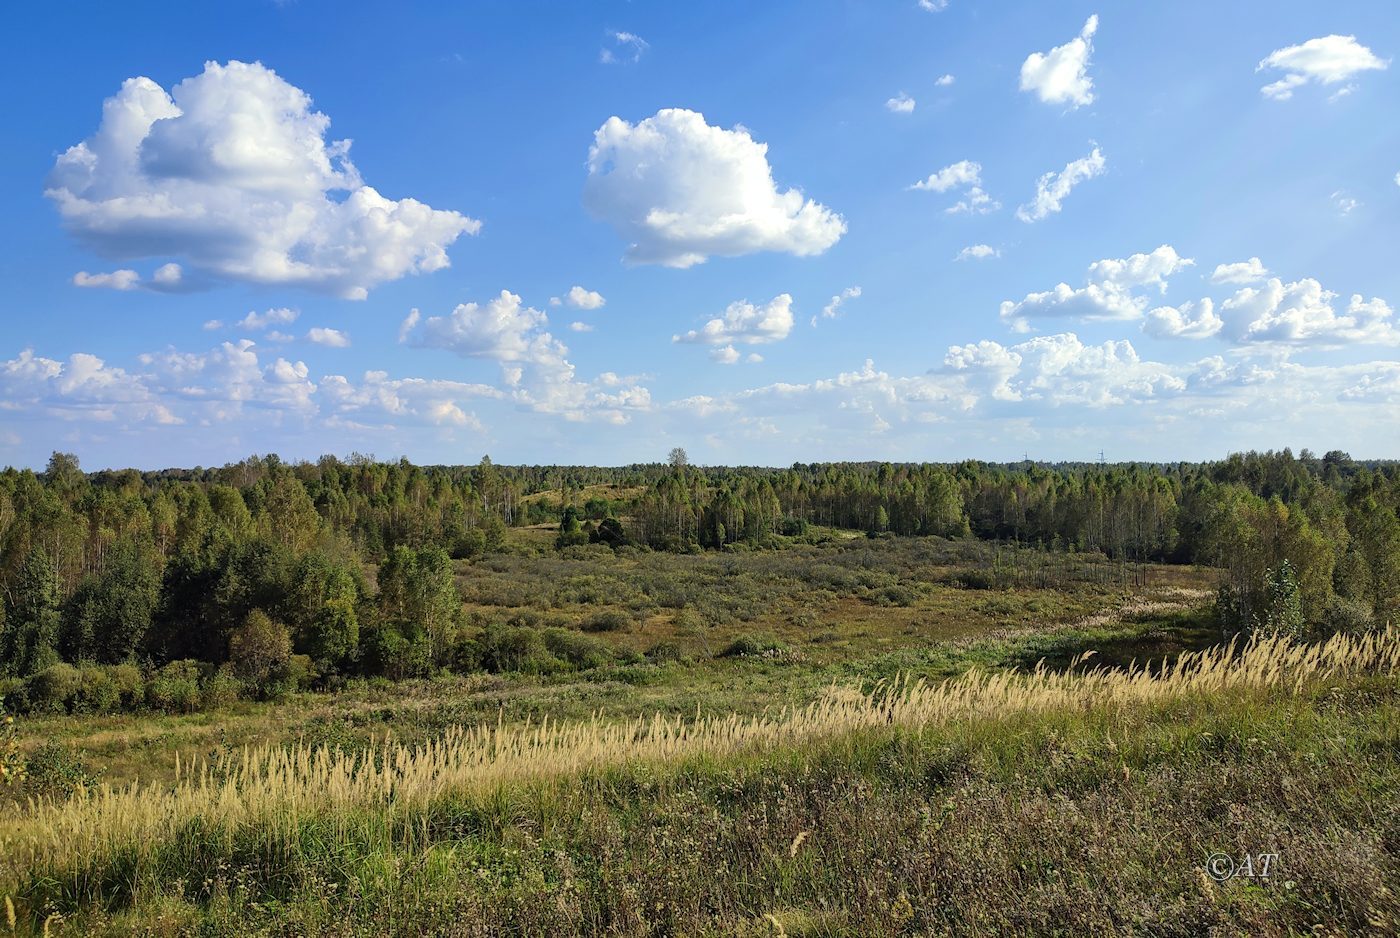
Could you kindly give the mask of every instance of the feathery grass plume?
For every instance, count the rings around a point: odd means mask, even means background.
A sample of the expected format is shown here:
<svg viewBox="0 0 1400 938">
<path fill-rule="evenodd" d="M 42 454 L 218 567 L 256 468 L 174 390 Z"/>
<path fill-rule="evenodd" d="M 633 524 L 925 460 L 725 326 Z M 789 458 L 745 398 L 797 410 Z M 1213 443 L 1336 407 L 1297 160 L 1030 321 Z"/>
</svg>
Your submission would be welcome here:
<svg viewBox="0 0 1400 938">
<path fill-rule="evenodd" d="M 715 757 L 795 745 L 879 727 L 915 728 L 1029 712 L 1159 703 L 1190 695 L 1240 689 L 1299 691 L 1310 682 L 1347 673 L 1400 671 L 1400 630 L 1362 635 L 1338 635 L 1321 644 L 1300 644 L 1277 635 L 1181 655 L 1155 672 L 1141 665 L 1123 671 L 1100 667 L 1077 673 L 1055 671 L 1042 663 L 1027 672 L 988 673 L 977 669 L 937 685 L 902 678 L 878 684 L 869 694 L 836 686 L 810 704 L 759 717 L 709 716 L 690 722 L 660 715 L 612 724 L 597 716 L 585 722 L 457 727 L 426 743 L 409 747 L 386 738 L 357 753 L 334 747 L 246 748 L 234 764 L 218 766 L 184 759 L 177 783 L 82 787 L 66 802 L 40 798 L 0 820 L 0 888 L 59 882 L 71 900 L 100 898 L 105 871 L 119 865 L 130 882 L 154 881 L 157 861 L 197 831 L 211 849 L 229 850 L 250 838 L 267 843 L 292 841 L 313 821 L 334 836 L 348 836 L 348 819 L 358 812 L 380 812 L 386 825 L 412 825 L 435 804 L 460 795 L 489 794 L 511 784 L 566 777 L 601 768 L 695 757 Z"/>
</svg>

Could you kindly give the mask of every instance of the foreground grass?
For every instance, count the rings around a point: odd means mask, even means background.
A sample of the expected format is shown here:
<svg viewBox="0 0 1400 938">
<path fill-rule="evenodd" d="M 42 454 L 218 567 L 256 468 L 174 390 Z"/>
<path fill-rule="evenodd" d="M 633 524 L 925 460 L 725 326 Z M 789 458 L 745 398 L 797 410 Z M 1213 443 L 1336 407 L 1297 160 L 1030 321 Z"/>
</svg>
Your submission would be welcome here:
<svg viewBox="0 0 1400 938">
<path fill-rule="evenodd" d="M 1283 933 L 1313 929 L 1391 935 L 1400 921 L 1390 887 L 1399 874 L 1400 635 L 1304 649 L 1274 643 L 1184 657 L 1158 674 L 1112 671 L 969 676 L 937 688 L 902 687 L 868 698 L 846 693 L 780 719 L 711 721 L 467 734 L 431 750 L 382 749 L 376 754 L 254 754 L 228 778 L 204 775 L 173 790 L 100 793 L 5 824 L 7 878 L 26 922 L 61 913 L 74 933 L 530 934 L 646 934 Z M 1202 871 L 1206 855 L 1278 853 L 1271 878 L 1214 883 Z"/>
</svg>

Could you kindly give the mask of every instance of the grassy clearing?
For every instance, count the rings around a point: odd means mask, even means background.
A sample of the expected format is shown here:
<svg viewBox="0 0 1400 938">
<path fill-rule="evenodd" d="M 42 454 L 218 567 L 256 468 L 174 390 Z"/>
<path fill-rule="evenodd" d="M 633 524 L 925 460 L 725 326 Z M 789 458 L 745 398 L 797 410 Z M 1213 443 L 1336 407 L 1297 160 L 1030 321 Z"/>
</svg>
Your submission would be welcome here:
<svg viewBox="0 0 1400 938">
<path fill-rule="evenodd" d="M 1195 593 L 1153 590 L 1151 600 L 1094 597 L 1101 610 L 1075 622 L 989 630 L 983 637 L 941 642 L 913 633 L 871 648 L 851 627 L 824 624 L 813 642 L 784 645 L 788 653 L 778 657 L 694 657 L 604 666 L 573 674 L 447 676 L 427 681 L 357 683 L 335 694 L 300 694 L 276 704 L 240 702 L 216 711 L 186 714 L 55 715 L 25 719 L 22 727 L 27 749 L 54 741 L 78 753 L 105 780 L 116 785 L 138 780 L 173 782 L 176 763 L 248 747 L 305 744 L 362 748 L 388 734 L 404 744 L 426 741 L 454 727 L 598 718 L 616 722 L 656 713 L 690 720 L 699 712 L 752 715 L 816 700 L 835 682 L 869 690 L 879 681 L 902 677 L 933 680 L 956 676 L 975 666 L 986 669 L 1031 666 L 1042 657 L 1057 667 L 1088 648 L 1100 649 L 1098 663 L 1124 663 L 1205 648 L 1219 636 Z"/>
<path fill-rule="evenodd" d="M 519 542 L 514 554 L 458 564 L 458 580 L 469 613 L 479 622 L 562 630 L 613 659 L 557 673 L 445 675 L 434 680 L 353 682 L 337 694 L 299 694 L 275 705 L 243 701 L 195 714 L 42 715 L 22 721 L 26 750 L 52 741 L 71 748 L 113 785 L 138 779 L 172 781 L 176 762 L 243 747 L 305 742 L 361 746 L 389 732 L 405 743 L 430 739 L 453 726 L 602 717 L 617 721 L 643 714 L 756 713 L 782 706 L 800 706 L 818 697 L 834 681 L 866 687 L 900 673 L 932 679 L 956 675 L 974 664 L 992 668 L 1032 664 L 1042 654 L 1071 657 L 1087 646 L 1107 653 L 1110 638 L 1129 650 L 1159 631 L 1165 644 L 1144 654 L 1203 647 L 1212 639 L 1208 627 L 1189 618 L 1215 580 L 1211 571 L 1187 567 L 1124 568 L 1096 556 L 1053 554 L 960 540 L 846 537 L 769 552 L 683 555 L 587 548 L 535 553 Z M 734 647 L 769 647 L 767 655 L 725 655 Z"/>
<path fill-rule="evenodd" d="M 3 826 L 7 881 L 31 922 L 57 910 L 90 931 L 156 922 L 244 934 L 274 923 L 325 933 L 495 933 L 485 922 L 513 933 L 704 933 L 873 934 L 1030 931 L 1195 933 L 1216 927 L 1262 934 L 1315 924 L 1362 929 L 1400 921 L 1385 883 L 1396 873 L 1396 753 L 1400 748 L 1400 634 L 1303 647 L 1274 642 L 1185 654 L 1156 670 L 1040 668 L 1030 674 L 971 672 L 948 683 L 887 686 L 870 695 L 838 688 L 812 705 L 777 716 L 463 730 L 425 747 L 384 746 L 361 752 L 271 749 L 247 754 L 226 772 L 205 765 L 173 787 L 92 791 L 66 803 L 36 806 Z M 1211 849 L 1279 852 L 1288 880 L 1215 883 L 1203 878 L 1201 863 Z"/>
</svg>

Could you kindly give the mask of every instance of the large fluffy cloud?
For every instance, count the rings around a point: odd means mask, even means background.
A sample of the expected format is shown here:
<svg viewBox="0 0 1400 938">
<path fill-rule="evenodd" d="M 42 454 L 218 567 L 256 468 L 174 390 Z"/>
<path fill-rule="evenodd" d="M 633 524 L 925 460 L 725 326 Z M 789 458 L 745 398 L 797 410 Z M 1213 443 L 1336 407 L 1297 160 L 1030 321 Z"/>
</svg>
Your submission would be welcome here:
<svg viewBox="0 0 1400 938">
<path fill-rule="evenodd" d="M 235 342 L 225 342 L 205 353 L 187 353 L 172 349 L 140 356 L 139 360 L 144 369 L 143 382 L 162 397 L 197 405 L 204 421 L 225 420 L 241 412 L 245 407 L 296 412 L 309 415 L 316 410 L 312 399 L 316 386 L 305 363 L 278 357 L 270 364 L 262 364 L 255 341 L 244 339 Z"/>
<path fill-rule="evenodd" d="M 1273 69 L 1285 71 L 1284 77 L 1261 88 L 1261 93 L 1276 100 L 1289 100 L 1295 90 L 1311 81 L 1326 85 L 1341 83 L 1364 71 L 1386 69 L 1389 63 L 1378 57 L 1367 47 L 1358 43 L 1354 36 L 1330 35 L 1309 40 L 1304 43 L 1275 50 L 1259 63 L 1257 70 Z"/>
<path fill-rule="evenodd" d="M 1038 179 L 1036 194 L 1032 201 L 1017 208 L 1016 218 L 1028 223 L 1040 220 L 1061 210 L 1062 202 L 1079 183 L 1100 175 L 1106 170 L 1106 160 L 1099 147 L 1095 146 L 1088 156 L 1071 161 L 1061 172 L 1047 172 Z"/>
<path fill-rule="evenodd" d="M 319 393 L 323 410 L 329 413 L 328 422 L 356 429 L 384 429 L 405 423 L 421 423 L 436 426 L 453 426 L 481 430 L 482 426 L 475 413 L 467 409 L 471 400 L 499 398 L 502 393 L 487 385 L 444 380 L 413 378 L 391 378 L 385 371 L 368 371 L 357 384 L 340 375 L 329 375 L 321 379 Z"/>
<path fill-rule="evenodd" d="M 236 426 L 264 432 L 287 420 L 293 426 L 388 431 L 407 425 L 482 429 L 468 402 L 505 397 L 501 391 L 487 385 L 433 379 L 393 378 L 383 371 L 369 371 L 357 382 L 332 374 L 313 382 L 306 364 L 279 357 L 264 363 L 253 341 L 227 342 L 205 352 L 183 352 L 172 349 L 139 356 L 137 370 L 118 368 L 89 353 L 74 353 L 65 361 L 46 358 L 27 350 L 8 361 L 0 361 L 0 390 L 5 400 L 31 417 L 56 419 L 86 429 L 158 430 L 173 425 L 216 427 L 231 433 Z"/>
<path fill-rule="evenodd" d="M 109 366 L 103 359 L 89 353 L 74 353 L 65 362 L 38 356 L 26 349 L 13 359 L 0 362 L 1 411 L 23 412 L 29 415 L 71 421 L 85 420 L 106 423 L 121 420 L 169 425 L 183 422 L 152 391 L 140 377 L 118 367 Z"/>
<path fill-rule="evenodd" d="M 1381 298 L 1364 299 L 1361 295 L 1353 295 L 1344 311 L 1339 312 L 1335 305 L 1337 294 L 1323 288 L 1319 281 L 1309 278 L 1285 284 L 1278 278 L 1272 278 L 1259 287 L 1243 287 L 1219 305 L 1226 335 L 1237 342 L 1329 346 L 1365 343 L 1392 345 L 1400 344 L 1400 330 L 1397 326 L 1392 308 Z"/>
<path fill-rule="evenodd" d="M 1048 53 L 1031 53 L 1023 63 L 1020 74 L 1020 90 L 1036 93 L 1042 102 L 1069 105 L 1074 108 L 1089 104 L 1094 100 L 1092 79 L 1087 73 L 1092 47 L 1092 39 L 1098 27 L 1098 15 L 1090 15 L 1079 35 L 1065 44 L 1051 49 Z"/>
<path fill-rule="evenodd" d="M 413 199 L 390 200 L 363 182 L 349 158 L 349 140 L 326 141 L 329 119 L 313 109 L 309 96 L 259 63 L 207 63 L 202 73 L 176 84 L 169 93 L 147 77 L 131 78 L 105 104 L 97 133 L 60 155 L 45 188 L 71 232 L 103 256 L 122 260 L 176 257 L 206 277 L 264 284 L 300 286 L 360 300 L 379 283 L 448 266 L 447 247 L 463 233 L 476 233 L 481 223 L 453 211 L 435 210 Z"/>
<path fill-rule="evenodd" d="M 548 324 L 545 312 L 524 305 L 520 296 L 504 291 L 484 304 L 473 302 L 460 304 L 447 316 L 422 319 L 417 309 L 411 310 L 400 336 L 414 346 L 447 349 L 465 357 L 482 358 L 507 363 L 553 364 L 561 360 L 567 349 L 543 329 Z"/>
<path fill-rule="evenodd" d="M 520 296 L 504 290 L 485 304 L 472 303 L 460 304 L 448 316 L 423 318 L 415 308 L 401 324 L 400 341 L 417 347 L 450 350 L 461 356 L 497 361 L 510 398 L 535 410 L 581 420 L 595 417 L 619 424 L 628 421 L 633 413 L 650 408 L 650 395 L 637 376 L 623 378 L 607 373 L 588 383 L 576 379 L 574 366 L 567 358 L 569 348 L 546 330 L 548 319 L 544 312 L 525 305 Z"/>
<path fill-rule="evenodd" d="M 767 145 L 754 140 L 744 128 L 729 130 L 707 124 L 703 115 L 686 109 L 665 109 L 635 124 L 612 116 L 597 130 L 589 155 L 583 203 L 591 214 L 611 224 L 629 243 L 625 257 L 630 263 L 685 267 L 704 262 L 710 255 L 735 256 L 761 251 L 780 251 L 802 256 L 820 254 L 837 242 L 847 229 L 842 217 L 794 189 L 778 190 L 767 157 Z"/>
<path fill-rule="evenodd" d="M 1204 339 L 1217 335 L 1223 328 L 1225 322 L 1215 313 L 1213 301 L 1208 297 L 1197 302 L 1189 301 L 1178 306 L 1163 306 L 1152 309 L 1146 315 L 1142 328 L 1147 334 L 1163 338 Z"/>
<path fill-rule="evenodd" d="M 1074 288 L 1062 282 L 1050 291 L 1029 294 L 1019 301 L 1003 301 L 1000 307 L 1000 317 L 1019 331 L 1029 330 L 1031 320 L 1047 318 L 1075 318 L 1085 320 L 1132 320 L 1142 316 L 1148 300 L 1135 292 L 1144 287 L 1156 287 L 1161 294 L 1165 292 L 1167 278 L 1194 264 L 1193 260 L 1181 257 L 1171 245 L 1162 245 L 1150 252 L 1135 254 L 1123 259 L 1104 259 L 1089 265 L 1085 287 Z"/>
<path fill-rule="evenodd" d="M 1003 401 L 1043 400 L 1055 407 L 1078 404 L 1097 408 L 1149 399 L 1161 393 L 1181 391 L 1186 384 L 1168 365 L 1142 360 L 1129 340 L 1109 341 L 1096 345 L 1085 345 L 1073 332 L 1038 337 L 1008 348 L 992 341 L 950 349 L 943 364 L 947 371 L 983 379 L 972 383 L 985 385 L 991 398 Z"/>
</svg>

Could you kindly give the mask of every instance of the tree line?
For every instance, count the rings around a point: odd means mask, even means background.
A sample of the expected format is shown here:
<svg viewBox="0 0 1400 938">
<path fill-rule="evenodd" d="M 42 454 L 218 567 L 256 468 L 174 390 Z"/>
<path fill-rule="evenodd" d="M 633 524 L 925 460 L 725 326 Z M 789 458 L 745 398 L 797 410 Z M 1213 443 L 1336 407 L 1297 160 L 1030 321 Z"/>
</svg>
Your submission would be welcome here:
<svg viewBox="0 0 1400 938">
<path fill-rule="evenodd" d="M 56 452 L 42 473 L 8 468 L 0 473 L 0 669 L 10 701 L 92 698 L 91 706 L 185 706 L 195 693 L 271 695 L 309 683 L 331 683 L 350 674 L 402 677 L 499 659 L 462 618 L 451 561 L 506 550 L 508 528 L 544 522 L 558 527 L 557 548 L 589 543 L 680 551 L 770 548 L 840 527 L 879 536 L 972 537 L 1103 555 L 1120 560 L 1209 564 L 1222 570 L 1219 612 L 1226 629 L 1358 630 L 1395 620 L 1400 610 L 1400 468 L 1394 463 L 1360 463 L 1343 454 L 1243 453 L 1218 462 L 1165 464 L 813 463 L 782 468 L 693 466 L 679 449 L 664 463 L 615 467 L 517 466 L 421 466 L 360 455 L 291 464 L 267 455 L 212 469 L 82 472 L 76 457 Z"/>
</svg>

